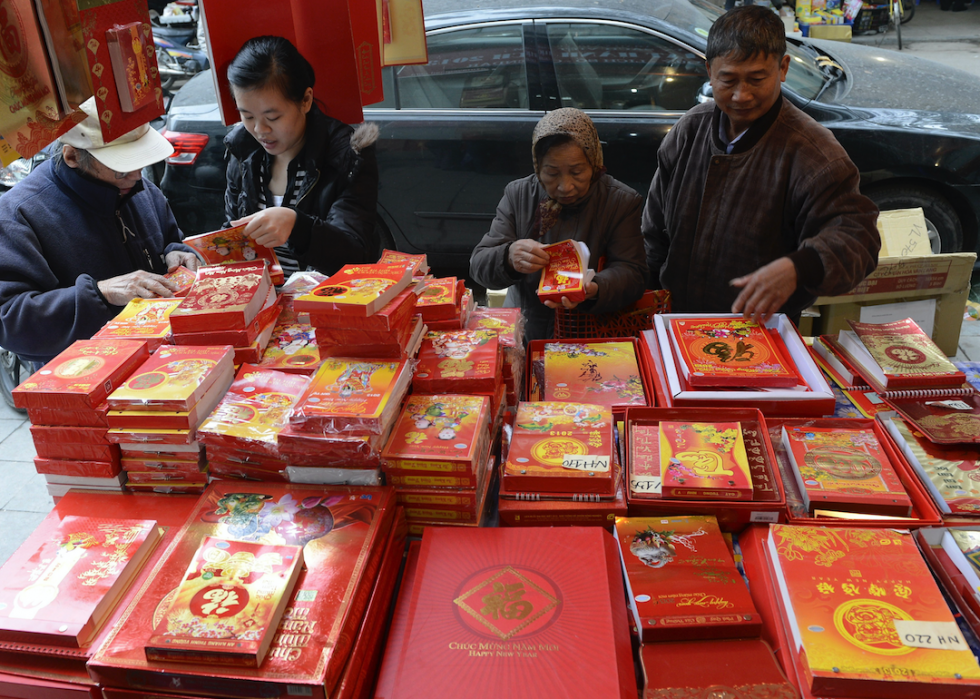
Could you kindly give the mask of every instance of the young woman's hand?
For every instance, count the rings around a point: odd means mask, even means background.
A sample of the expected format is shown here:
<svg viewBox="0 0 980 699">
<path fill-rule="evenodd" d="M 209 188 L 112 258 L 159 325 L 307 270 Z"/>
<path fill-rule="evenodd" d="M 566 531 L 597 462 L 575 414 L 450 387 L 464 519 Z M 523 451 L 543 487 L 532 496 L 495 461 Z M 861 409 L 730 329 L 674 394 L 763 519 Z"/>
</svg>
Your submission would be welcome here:
<svg viewBox="0 0 980 699">
<path fill-rule="evenodd" d="M 297 217 L 295 210 L 285 207 L 271 207 L 232 222 L 233 226 L 247 224 L 244 231 L 246 235 L 260 245 L 269 248 L 273 248 L 284 245 L 291 235 Z"/>
</svg>

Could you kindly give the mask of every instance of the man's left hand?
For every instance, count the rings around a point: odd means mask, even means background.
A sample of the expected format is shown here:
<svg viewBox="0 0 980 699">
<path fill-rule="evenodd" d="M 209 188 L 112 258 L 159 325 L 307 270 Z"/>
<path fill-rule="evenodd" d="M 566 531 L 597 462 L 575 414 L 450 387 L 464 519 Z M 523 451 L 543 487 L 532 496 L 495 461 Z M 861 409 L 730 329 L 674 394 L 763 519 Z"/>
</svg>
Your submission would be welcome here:
<svg viewBox="0 0 980 699">
<path fill-rule="evenodd" d="M 797 274 L 793 261 L 787 257 L 782 257 L 762 267 L 750 274 L 730 281 L 730 285 L 743 288 L 732 306 L 732 313 L 742 313 L 746 319 L 751 318 L 762 325 L 782 307 L 797 288 Z"/>
<path fill-rule="evenodd" d="M 598 286 L 594 281 L 588 283 L 586 286 L 586 300 L 593 298 L 598 294 Z M 560 306 L 567 310 L 571 310 L 577 307 L 580 303 L 570 301 L 569 298 L 562 296 Z M 547 300 L 543 302 L 548 308 L 555 310 L 559 308 L 559 303 Z"/>
<path fill-rule="evenodd" d="M 184 251 L 172 251 L 166 254 L 165 259 L 168 268 L 168 272 L 174 271 L 177 267 L 182 266 L 186 267 L 190 272 L 196 272 L 199 266 L 200 262 L 199 258 L 193 253 Z"/>
</svg>

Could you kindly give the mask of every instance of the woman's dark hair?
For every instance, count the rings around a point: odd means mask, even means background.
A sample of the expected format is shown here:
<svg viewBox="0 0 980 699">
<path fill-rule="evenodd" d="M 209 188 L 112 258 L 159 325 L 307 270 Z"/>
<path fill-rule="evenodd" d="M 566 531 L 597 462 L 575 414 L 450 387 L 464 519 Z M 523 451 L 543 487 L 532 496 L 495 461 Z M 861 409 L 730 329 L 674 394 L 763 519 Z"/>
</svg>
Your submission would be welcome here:
<svg viewBox="0 0 980 699">
<path fill-rule="evenodd" d="M 232 86 L 245 90 L 259 89 L 273 85 L 286 99 L 297 103 L 302 102 L 307 89 L 312 88 L 315 82 L 315 74 L 311 65 L 288 39 L 276 36 L 261 36 L 249 40 L 243 45 L 229 66 L 227 73 L 227 79 Z"/>
<path fill-rule="evenodd" d="M 555 147 L 574 142 L 573 135 L 566 133 L 559 133 L 546 136 L 542 138 L 534 144 L 534 156 L 539 168 L 542 164 L 544 158 L 551 149 Z"/>
<path fill-rule="evenodd" d="M 709 64 L 715 57 L 726 56 L 737 62 L 745 61 L 758 54 L 767 57 L 773 56 L 780 60 L 786 52 L 785 27 L 780 17 L 767 6 L 751 5 L 732 9 L 717 19 L 712 26 L 707 39 L 706 60 Z"/>
</svg>

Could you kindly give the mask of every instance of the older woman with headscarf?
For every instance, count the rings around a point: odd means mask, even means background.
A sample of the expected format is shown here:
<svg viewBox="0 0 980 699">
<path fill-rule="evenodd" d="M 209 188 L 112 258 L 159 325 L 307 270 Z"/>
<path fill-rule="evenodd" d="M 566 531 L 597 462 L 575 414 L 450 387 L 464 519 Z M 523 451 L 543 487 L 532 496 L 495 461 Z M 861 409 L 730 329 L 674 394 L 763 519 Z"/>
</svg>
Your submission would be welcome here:
<svg viewBox="0 0 980 699">
<path fill-rule="evenodd" d="M 563 108 L 548 113 L 535 127 L 532 138 L 532 152 L 535 174 L 508 184 L 488 233 L 471 254 L 470 271 L 474 281 L 489 288 L 509 288 L 506 306 L 522 308 L 526 321 L 525 335 L 528 340 L 553 338 L 555 302 L 541 302 L 536 294 L 541 271 L 550 259 L 543 246 L 568 239 L 583 241 L 591 251 L 590 266 L 602 265 L 587 290 L 587 300 L 577 305 L 580 311 L 599 313 L 619 311 L 638 299 L 643 293 L 647 271 L 640 221 L 642 199 L 637 192 L 605 173 L 599 136 L 589 116 L 575 108 Z M 568 310 L 577 306 L 564 297 L 561 304 Z"/>
</svg>

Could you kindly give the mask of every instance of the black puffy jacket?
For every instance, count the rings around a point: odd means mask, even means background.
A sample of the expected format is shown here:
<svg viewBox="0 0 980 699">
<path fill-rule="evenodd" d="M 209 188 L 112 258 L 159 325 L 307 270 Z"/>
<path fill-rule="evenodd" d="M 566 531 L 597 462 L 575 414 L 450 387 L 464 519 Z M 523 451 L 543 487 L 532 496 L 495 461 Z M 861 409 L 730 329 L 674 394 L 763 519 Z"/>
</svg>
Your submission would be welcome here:
<svg viewBox="0 0 980 699">
<path fill-rule="evenodd" d="M 301 161 L 307 174 L 296 207 L 297 219 L 287 244 L 302 267 L 309 266 L 329 276 L 345 264 L 372 263 L 378 260 L 379 240 L 376 229 L 377 213 L 378 173 L 374 144 L 377 138 L 377 127 L 372 124 L 360 124 L 356 129 L 326 115 L 314 104 L 307 116 L 306 144 L 300 154 L 289 164 L 287 191 L 292 191 L 297 168 Z M 227 169 L 225 201 L 226 224 L 258 211 L 258 189 L 262 162 L 268 155 L 240 123 L 225 138 Z M 273 199 L 266 191 L 266 202 Z"/>
</svg>

